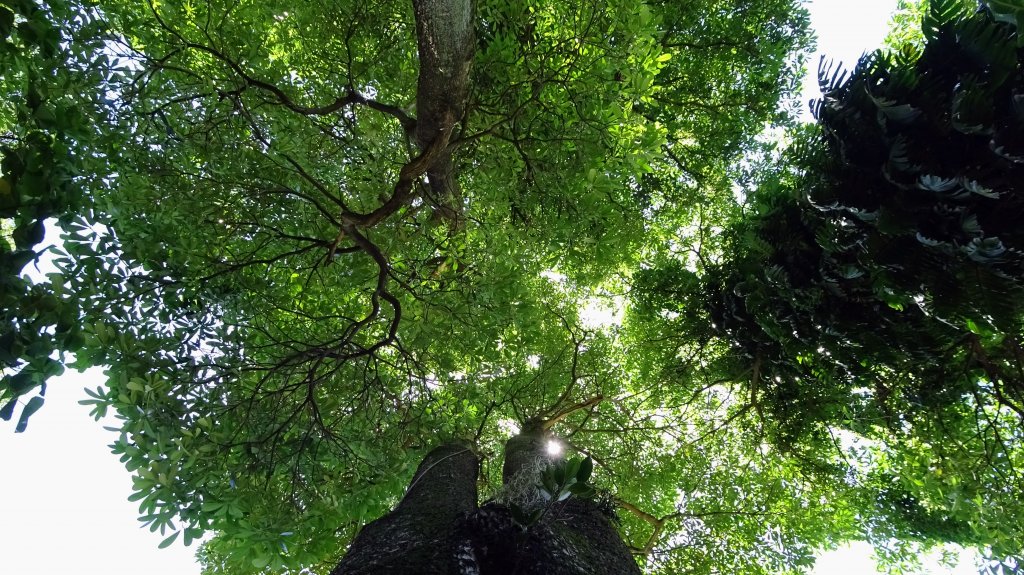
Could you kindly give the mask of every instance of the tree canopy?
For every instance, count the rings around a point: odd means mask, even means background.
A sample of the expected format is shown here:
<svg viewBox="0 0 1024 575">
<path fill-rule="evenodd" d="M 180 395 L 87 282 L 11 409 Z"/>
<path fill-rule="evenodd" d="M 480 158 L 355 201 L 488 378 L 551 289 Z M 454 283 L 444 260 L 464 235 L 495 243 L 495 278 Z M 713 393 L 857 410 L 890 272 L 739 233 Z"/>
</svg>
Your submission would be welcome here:
<svg viewBox="0 0 1024 575">
<path fill-rule="evenodd" d="M 45 380 L 68 367 L 106 366 L 107 384 L 87 393 L 96 417 L 116 413 L 122 433 L 113 448 L 132 474 L 143 522 L 171 543 L 213 533 L 199 552 L 208 573 L 330 572 L 362 525 L 392 509 L 425 453 L 442 443 L 468 439 L 482 456 L 480 488 L 486 497 L 501 486 L 501 444 L 519 429 L 542 424 L 563 438 L 564 448 L 592 458 L 599 500 L 619 510 L 623 537 L 647 573 L 799 573 L 819 550 L 852 538 L 869 539 L 897 568 L 937 542 L 977 546 L 1009 570 L 1019 564 L 1022 430 L 1020 198 L 1024 79 L 1015 8 L 1004 2 L 933 1 L 922 22 L 923 37 L 893 35 L 898 50 L 866 56 L 850 74 L 824 69 L 816 126 L 795 126 L 791 107 L 809 38 L 807 15 L 796 0 L 657 1 L 593 0 L 587 2 L 430 0 L 396 3 L 193 0 L 87 2 L 18 0 L 0 6 L 2 176 L 0 192 L 2 290 L 0 414 L 22 428 L 44 402 Z M 47 217 L 63 232 L 54 273 L 35 285 L 19 274 L 39 256 Z M 763 138 L 766 129 L 788 133 L 788 148 Z"/>
<path fill-rule="evenodd" d="M 697 355 L 736 377 L 748 378 L 748 404 L 760 413 L 775 444 L 816 466 L 832 466 L 827 446 L 856 436 L 861 442 L 850 458 L 863 482 L 877 486 L 876 512 L 907 521 L 868 527 L 868 538 L 881 542 L 894 536 L 956 541 L 986 546 L 998 557 L 1019 556 L 1020 521 L 1005 515 L 1022 493 L 1020 429 L 1024 418 L 1021 361 L 1021 239 L 1017 222 L 1021 213 L 1022 70 L 1013 14 L 1003 14 L 999 5 L 976 12 L 958 2 L 932 2 L 921 23 L 922 40 L 910 36 L 897 50 L 866 55 L 853 72 L 821 70 L 823 99 L 814 107 L 819 126 L 796 135 L 797 143 L 787 151 L 786 169 L 768 174 L 751 196 L 748 213 L 729 227 L 721 257 L 692 270 L 681 260 L 669 260 L 640 274 L 644 304 L 661 312 L 662 329 L 721 349 Z"/>
</svg>

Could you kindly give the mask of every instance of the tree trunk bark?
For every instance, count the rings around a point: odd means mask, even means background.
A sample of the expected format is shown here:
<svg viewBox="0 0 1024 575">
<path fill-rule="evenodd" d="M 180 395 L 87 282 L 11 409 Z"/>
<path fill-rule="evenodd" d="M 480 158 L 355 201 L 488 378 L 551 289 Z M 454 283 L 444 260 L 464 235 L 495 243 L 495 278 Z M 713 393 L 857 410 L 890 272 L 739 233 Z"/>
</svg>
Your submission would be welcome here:
<svg viewBox="0 0 1024 575">
<path fill-rule="evenodd" d="M 538 492 L 539 472 L 553 460 L 546 452 L 547 434 L 541 429 L 528 429 L 507 441 L 503 476 L 507 494 L 476 508 L 476 482 L 477 460 L 467 443 L 459 443 L 443 446 L 430 452 L 421 464 L 406 495 L 394 511 L 364 527 L 332 575 L 367 574 L 408 575 L 431 574 L 465 575 L 640 575 L 640 570 L 609 517 L 593 500 L 571 497 L 565 501 L 551 504 L 541 501 Z M 517 501 L 545 508 L 545 514 L 535 523 L 526 527 L 514 521 L 508 505 Z"/>
<path fill-rule="evenodd" d="M 414 0 L 419 60 L 416 108 L 417 117 L 414 141 L 424 151 L 439 137 L 450 139 L 457 123 L 463 119 L 469 92 L 469 80 L 475 45 L 473 0 Z M 457 229 L 462 225 L 462 195 L 454 160 L 450 148 L 445 150 L 427 171 L 431 198 L 425 198 L 434 206 L 436 216 L 447 221 Z"/>
<path fill-rule="evenodd" d="M 526 489 L 517 493 L 514 501 L 520 505 L 529 505 L 531 500 L 536 498 L 538 493 L 539 472 L 548 465 L 560 459 L 547 453 L 547 443 L 553 438 L 544 431 L 540 424 L 530 423 L 524 425 L 521 432 L 506 441 L 502 477 L 503 483 L 508 489 L 515 485 L 517 489 Z"/>
<path fill-rule="evenodd" d="M 413 574 L 446 574 L 457 573 L 456 559 L 452 551 L 455 547 L 454 535 L 460 519 L 476 510 L 477 494 L 478 458 L 468 443 L 462 442 L 444 445 L 431 451 L 421 463 L 403 499 L 395 509 L 386 515 L 364 526 L 352 543 L 348 552 L 330 575 Z"/>
</svg>

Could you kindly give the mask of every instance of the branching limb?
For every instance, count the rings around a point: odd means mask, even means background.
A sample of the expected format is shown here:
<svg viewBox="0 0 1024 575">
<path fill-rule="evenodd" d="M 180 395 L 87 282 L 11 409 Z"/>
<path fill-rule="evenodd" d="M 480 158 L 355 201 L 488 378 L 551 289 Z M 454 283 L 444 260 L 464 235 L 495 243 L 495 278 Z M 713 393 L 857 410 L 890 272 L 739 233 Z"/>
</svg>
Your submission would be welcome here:
<svg viewBox="0 0 1024 575">
<path fill-rule="evenodd" d="M 652 532 L 645 543 L 642 547 L 631 546 L 632 554 L 645 556 L 650 554 L 654 549 L 664 530 L 667 523 L 682 516 L 684 514 L 677 512 L 659 518 L 622 499 L 615 497 L 614 500 L 617 505 L 652 526 Z"/>
<path fill-rule="evenodd" d="M 549 429 L 562 420 L 573 413 L 581 410 L 593 408 L 605 399 L 603 395 L 599 394 L 585 400 L 568 406 L 561 409 L 552 415 L 548 417 L 542 422 L 542 426 L 545 430 Z"/>
</svg>

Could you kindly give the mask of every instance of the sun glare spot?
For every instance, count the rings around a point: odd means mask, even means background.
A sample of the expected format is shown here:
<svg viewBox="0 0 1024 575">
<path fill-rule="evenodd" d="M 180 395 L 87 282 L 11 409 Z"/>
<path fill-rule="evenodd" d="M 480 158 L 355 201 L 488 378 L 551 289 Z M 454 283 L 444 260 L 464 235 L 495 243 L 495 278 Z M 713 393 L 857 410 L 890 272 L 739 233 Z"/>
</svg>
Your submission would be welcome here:
<svg viewBox="0 0 1024 575">
<path fill-rule="evenodd" d="M 562 454 L 563 450 L 563 446 L 558 442 L 554 440 L 549 440 L 546 445 L 546 450 L 548 455 L 553 456 L 558 456 Z"/>
</svg>

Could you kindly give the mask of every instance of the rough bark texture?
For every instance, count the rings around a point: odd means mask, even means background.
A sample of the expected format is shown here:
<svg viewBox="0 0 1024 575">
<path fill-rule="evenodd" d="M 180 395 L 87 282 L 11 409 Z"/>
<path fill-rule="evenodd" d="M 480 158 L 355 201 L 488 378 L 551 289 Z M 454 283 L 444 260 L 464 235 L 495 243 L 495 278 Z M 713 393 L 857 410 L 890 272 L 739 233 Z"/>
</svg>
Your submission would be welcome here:
<svg viewBox="0 0 1024 575">
<path fill-rule="evenodd" d="M 382 574 L 449 574 L 458 572 L 456 557 L 452 551 L 456 547 L 453 537 L 460 519 L 476 510 L 477 498 L 476 481 L 478 473 L 478 460 L 469 443 L 451 443 L 435 449 L 428 454 L 420 465 L 405 496 L 392 512 L 366 525 L 354 540 L 347 553 L 331 575 Z"/>
<path fill-rule="evenodd" d="M 537 523 L 525 529 L 515 523 L 507 507 L 488 502 L 469 518 L 459 531 L 468 537 L 473 551 L 473 564 L 475 569 L 462 572 L 484 575 L 639 575 L 641 571 L 608 516 L 591 500 L 572 498 L 556 505 Z"/>
<path fill-rule="evenodd" d="M 454 140 L 450 133 L 464 116 L 469 90 L 469 78 L 475 46 L 473 0 L 414 0 L 420 70 L 418 78 L 416 107 L 417 119 L 414 140 L 421 149 L 427 149 L 439 136 Z M 427 198 L 437 211 L 438 216 L 457 227 L 461 227 L 462 195 L 451 150 L 447 149 L 427 171 L 431 196 Z"/>
<path fill-rule="evenodd" d="M 529 511 L 547 505 L 547 510 L 541 520 L 525 529 L 513 521 L 511 513 L 505 505 L 493 502 L 487 503 L 466 520 L 460 531 L 470 542 L 478 573 L 485 575 L 530 575 L 641 574 L 637 564 L 608 515 L 591 500 L 573 497 L 563 502 L 549 505 L 538 498 L 539 471 L 559 458 L 547 454 L 547 443 L 554 438 L 544 430 L 541 424 L 529 425 L 506 442 L 502 481 L 511 492 L 507 498 Z"/>
<path fill-rule="evenodd" d="M 538 491 L 536 487 L 538 482 L 538 464 L 543 467 L 556 460 L 547 453 L 547 442 L 551 440 L 551 436 L 545 432 L 540 424 L 529 423 L 524 425 L 521 432 L 506 441 L 502 476 L 503 484 L 507 486 L 525 483 L 527 488 L 514 498 L 521 505 L 528 505 Z"/>
<path fill-rule="evenodd" d="M 414 0 L 420 70 L 418 78 L 416 107 L 417 115 L 415 138 L 421 148 L 427 148 L 442 131 L 451 129 L 452 123 L 461 119 L 465 111 L 465 103 L 468 95 L 469 77 L 474 48 L 473 11 L 471 0 Z"/>
<path fill-rule="evenodd" d="M 517 524 L 505 503 L 490 502 L 476 508 L 476 486 L 477 458 L 466 443 L 454 443 L 435 449 L 424 459 L 406 495 L 394 511 L 364 527 L 332 575 L 366 574 L 411 575 L 427 574 L 474 575 L 640 575 L 640 570 L 607 514 L 591 500 L 574 498 L 549 506 L 541 520 L 527 527 Z M 506 484 L 516 490 L 527 484 L 532 488 L 539 481 L 537 461 L 550 461 L 546 451 L 547 436 L 543 430 L 528 429 L 507 441 L 505 466 Z"/>
</svg>

